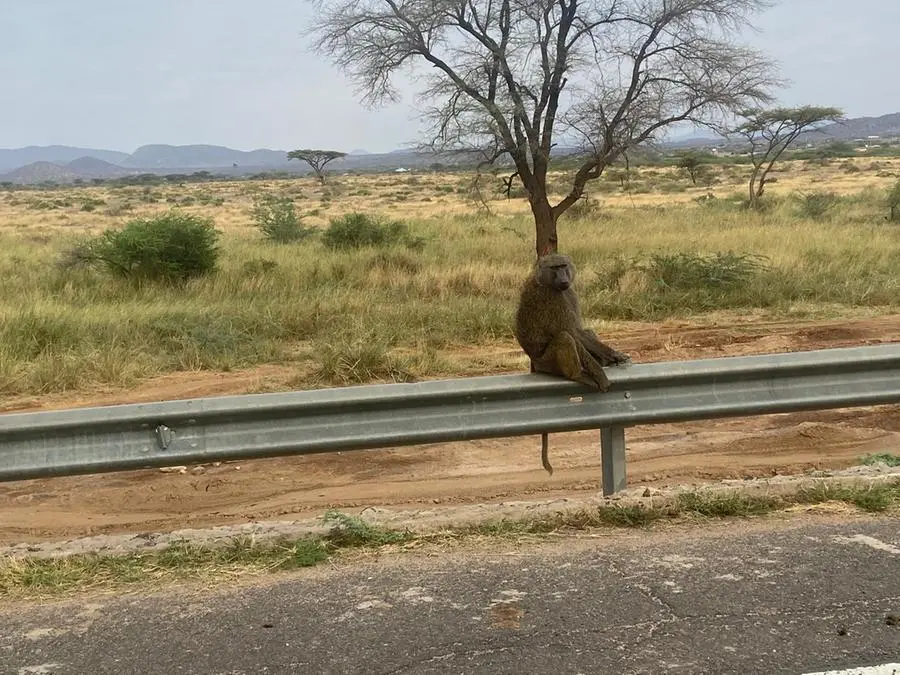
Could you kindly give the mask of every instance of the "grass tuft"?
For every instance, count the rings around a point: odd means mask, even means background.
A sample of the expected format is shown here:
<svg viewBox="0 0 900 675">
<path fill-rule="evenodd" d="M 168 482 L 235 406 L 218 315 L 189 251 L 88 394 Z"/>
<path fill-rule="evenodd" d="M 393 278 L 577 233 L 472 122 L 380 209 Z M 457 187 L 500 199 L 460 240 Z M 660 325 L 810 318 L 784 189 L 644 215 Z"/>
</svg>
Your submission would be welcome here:
<svg viewBox="0 0 900 675">
<path fill-rule="evenodd" d="M 766 496 L 746 495 L 738 492 L 716 493 L 685 492 L 678 495 L 677 501 L 678 507 L 683 513 L 690 513 L 708 517 L 746 517 L 770 513 L 783 505 L 783 501 L 777 498 Z"/>
<path fill-rule="evenodd" d="M 859 458 L 862 465 L 885 465 L 889 467 L 900 467 L 900 455 L 889 453 L 871 453 Z"/>
<path fill-rule="evenodd" d="M 329 531 L 323 538 L 324 543 L 332 550 L 363 547 L 372 548 L 409 541 L 413 537 L 410 533 L 391 530 L 371 525 L 358 517 L 349 515 L 335 510 L 330 510 L 323 515 L 323 522 L 332 526 Z"/>
<path fill-rule="evenodd" d="M 808 504 L 813 504 L 831 501 L 841 501 L 852 504 L 865 511 L 874 513 L 883 512 L 900 501 L 900 480 L 890 482 L 876 483 L 864 488 L 845 486 L 837 486 L 821 483 L 811 487 L 801 489 L 793 498 L 795 503 Z"/>
<path fill-rule="evenodd" d="M 366 383 L 375 380 L 386 380 L 396 382 L 407 382 L 414 379 L 409 369 L 408 361 L 392 354 L 388 343 L 373 336 L 350 341 L 328 342 L 321 342 L 314 345 L 313 349 L 317 365 L 310 378 L 315 381 L 333 385 L 345 385 Z"/>
<path fill-rule="evenodd" d="M 659 507 L 645 507 L 641 505 L 630 506 L 612 505 L 600 507 L 597 512 L 597 519 L 600 524 L 617 527 L 643 527 L 672 514 Z"/>
</svg>

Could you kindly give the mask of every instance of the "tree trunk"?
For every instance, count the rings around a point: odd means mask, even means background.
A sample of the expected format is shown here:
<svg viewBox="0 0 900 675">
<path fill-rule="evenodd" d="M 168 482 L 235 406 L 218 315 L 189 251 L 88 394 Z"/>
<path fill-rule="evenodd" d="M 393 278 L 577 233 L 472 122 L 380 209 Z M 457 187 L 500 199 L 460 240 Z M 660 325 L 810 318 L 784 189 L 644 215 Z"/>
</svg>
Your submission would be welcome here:
<svg viewBox="0 0 900 675">
<path fill-rule="evenodd" d="M 760 175 L 758 181 L 756 190 L 755 201 L 758 205 L 764 194 L 765 188 L 767 181 L 768 170 L 764 170 Z"/>
<path fill-rule="evenodd" d="M 558 244 L 557 233 L 557 218 L 547 196 L 545 187 L 541 186 L 534 189 L 530 192 L 529 199 L 535 222 L 536 232 L 536 253 L 538 257 L 550 253 L 556 253 Z"/>
<path fill-rule="evenodd" d="M 751 175 L 749 185 L 749 207 L 752 209 L 756 207 L 757 198 L 756 189 L 756 183 L 758 175 L 758 169 L 754 169 Z"/>
</svg>

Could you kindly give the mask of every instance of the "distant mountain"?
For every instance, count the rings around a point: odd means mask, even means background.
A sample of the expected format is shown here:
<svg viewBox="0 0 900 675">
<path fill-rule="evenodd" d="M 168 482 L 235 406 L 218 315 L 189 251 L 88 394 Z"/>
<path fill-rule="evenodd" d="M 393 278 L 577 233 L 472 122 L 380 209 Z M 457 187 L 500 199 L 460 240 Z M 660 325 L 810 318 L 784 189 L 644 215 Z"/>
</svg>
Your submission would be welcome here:
<svg viewBox="0 0 900 675">
<path fill-rule="evenodd" d="M 86 178 L 108 178 L 138 173 L 134 170 L 130 170 L 109 162 L 89 156 L 83 156 L 66 164 L 65 168 L 74 173 L 79 177 Z"/>
<path fill-rule="evenodd" d="M 302 161 L 287 161 L 286 152 L 270 150 L 239 151 L 220 146 L 201 145 L 187 146 L 150 145 L 140 148 L 121 162 L 113 163 L 91 156 L 80 156 L 66 163 L 56 162 L 31 163 L 6 174 L 0 173 L 0 182 L 10 181 L 25 184 L 34 184 L 44 182 L 68 183 L 77 179 L 100 178 L 112 178 L 143 173 L 160 174 L 189 174 L 199 171 L 208 171 L 217 175 L 238 177 L 271 172 L 299 175 L 308 174 L 312 169 Z M 438 161 L 450 166 L 460 161 L 455 157 L 438 158 L 429 153 L 420 153 L 408 150 L 399 150 L 392 153 L 349 155 L 328 165 L 328 170 L 337 172 L 393 170 L 399 167 L 424 169 Z"/>
<path fill-rule="evenodd" d="M 305 162 L 287 159 L 287 151 L 264 149 L 249 151 L 240 151 L 221 146 L 201 145 L 174 146 L 170 145 L 148 145 L 137 149 L 121 166 L 142 171 L 175 173 L 208 170 L 218 173 L 239 175 L 268 171 L 281 171 L 297 174 L 305 174 L 311 171 Z M 379 168 L 396 168 L 400 166 L 425 166 L 436 161 L 432 155 L 401 149 L 387 154 L 350 154 L 328 164 L 328 171 L 369 170 Z"/>
<path fill-rule="evenodd" d="M 142 146 L 129 155 L 121 152 L 62 146 L 29 147 L 16 149 L 0 149 L 0 181 L 12 181 L 17 183 L 68 182 L 80 178 L 107 178 L 139 173 L 192 173 L 198 171 L 209 171 L 221 175 L 242 176 L 271 172 L 306 174 L 311 170 L 304 162 L 289 161 L 285 150 L 258 149 L 251 151 L 241 151 L 222 146 L 208 145 L 190 145 L 180 146 L 156 144 Z M 329 164 L 328 169 L 336 172 L 390 170 L 399 168 L 424 169 L 438 162 L 448 166 L 466 163 L 465 157 L 456 156 L 438 156 L 409 149 L 399 149 L 386 153 L 371 153 L 357 148 L 343 158 Z M 825 126 L 819 131 L 802 135 L 799 141 L 805 143 L 818 143 L 842 139 L 865 139 L 869 137 L 900 137 L 900 112 L 876 117 L 856 118 Z M 661 145 L 671 148 L 706 147 L 723 145 L 724 139 L 703 135 L 702 131 L 690 135 L 674 136 Z M 556 147 L 554 154 L 561 155 L 569 152 L 568 148 Z"/>
<path fill-rule="evenodd" d="M 12 170 L 37 162 L 49 162 L 59 164 L 65 164 L 84 156 L 90 156 L 108 162 L 118 164 L 130 157 L 127 153 L 105 150 L 54 145 L 52 146 L 31 146 L 14 149 L 0 149 L 0 172 Z"/>
<path fill-rule="evenodd" d="M 867 117 L 853 118 L 840 122 L 827 124 L 814 131 L 805 132 L 798 137 L 796 144 L 804 144 L 808 143 L 817 144 L 839 140 L 849 140 L 866 139 L 870 137 L 886 138 L 900 137 L 900 113 L 893 113 L 877 117 Z M 714 135 L 708 137 L 699 135 L 686 137 L 675 137 L 661 144 L 670 148 L 683 148 L 715 145 L 724 143 L 726 139 Z"/>
<path fill-rule="evenodd" d="M 659 144 L 665 147 L 675 149 L 680 149 L 696 147 L 717 145 L 723 143 L 725 139 L 719 136 L 706 136 L 698 135 L 696 136 L 690 136 L 664 141 Z"/>
<path fill-rule="evenodd" d="M 247 152 L 235 150 L 223 146 L 205 145 L 187 145 L 183 146 L 161 145 L 147 145 L 139 148 L 130 156 L 118 163 L 125 167 L 146 169 L 161 168 L 189 167 L 199 169 L 240 166 L 288 166 L 287 151 L 261 149 Z"/>
<path fill-rule="evenodd" d="M 880 138 L 895 137 L 900 137 L 900 113 L 893 113 L 877 117 L 866 117 L 854 118 L 821 127 L 818 131 L 805 134 L 799 139 L 805 142 L 814 142 L 818 139 L 843 140 L 865 139 L 872 135 Z"/>
<path fill-rule="evenodd" d="M 39 161 L 18 168 L 13 171 L 0 175 L 0 182 L 10 182 L 18 184 L 37 184 L 45 182 L 60 183 L 70 182 L 79 177 L 76 173 L 61 165 L 49 162 Z"/>
<path fill-rule="evenodd" d="M 720 136 L 711 130 L 703 127 L 694 127 L 693 129 L 680 132 L 669 132 L 659 144 L 663 146 L 673 148 L 684 148 L 701 145 L 708 145 L 723 140 Z"/>
</svg>

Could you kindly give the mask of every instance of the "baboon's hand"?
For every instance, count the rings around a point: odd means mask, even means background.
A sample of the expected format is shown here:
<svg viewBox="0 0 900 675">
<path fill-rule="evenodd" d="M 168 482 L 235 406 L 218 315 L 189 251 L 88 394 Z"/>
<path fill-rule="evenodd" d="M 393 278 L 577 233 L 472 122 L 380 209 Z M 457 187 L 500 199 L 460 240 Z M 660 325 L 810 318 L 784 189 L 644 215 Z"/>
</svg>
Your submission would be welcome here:
<svg viewBox="0 0 900 675">
<path fill-rule="evenodd" d="M 611 350 L 609 357 L 609 361 L 602 365 L 609 366 L 629 365 L 631 362 L 631 356 L 615 350 Z"/>
<path fill-rule="evenodd" d="M 623 365 L 631 362 L 631 357 L 626 354 L 617 351 L 601 341 L 599 339 L 593 331 L 586 329 L 583 332 L 585 346 L 590 353 L 595 357 L 602 366 L 610 366 Z"/>
</svg>

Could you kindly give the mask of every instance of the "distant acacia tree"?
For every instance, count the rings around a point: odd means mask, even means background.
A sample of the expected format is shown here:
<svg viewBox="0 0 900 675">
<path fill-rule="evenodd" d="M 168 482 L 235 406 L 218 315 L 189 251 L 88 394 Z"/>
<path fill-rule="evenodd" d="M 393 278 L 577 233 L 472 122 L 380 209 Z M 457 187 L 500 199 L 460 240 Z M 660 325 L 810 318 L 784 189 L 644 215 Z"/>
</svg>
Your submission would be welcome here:
<svg viewBox="0 0 900 675">
<path fill-rule="evenodd" d="M 325 178 L 324 169 L 326 165 L 332 161 L 346 156 L 348 153 L 330 150 L 298 149 L 287 153 L 288 160 L 297 159 L 305 162 L 311 167 L 318 178 L 321 184 L 325 185 Z"/>
<path fill-rule="evenodd" d="M 365 102 L 374 104 L 398 98 L 392 81 L 397 72 L 412 64 L 430 65 L 429 73 L 415 78 L 426 117 L 432 124 L 427 146 L 440 151 L 476 152 L 488 165 L 504 157 L 511 160 L 525 189 L 535 221 L 537 254 L 557 249 L 557 219 L 583 195 L 586 184 L 631 149 L 660 135 L 671 124 L 688 121 L 702 126 L 724 115 L 771 100 L 766 90 L 775 82 L 771 65 L 760 53 L 735 43 L 735 35 L 748 24 L 751 15 L 771 4 L 768 0 L 313 0 L 318 11 L 308 32 L 314 39 L 313 49 L 328 56 L 355 81 Z M 556 204 L 548 199 L 547 176 L 551 150 L 557 137 L 581 146 L 580 161 L 567 194 Z"/>
<path fill-rule="evenodd" d="M 697 182 L 697 175 L 704 163 L 701 155 L 695 152 L 689 151 L 680 156 L 677 166 L 687 172 L 694 186 Z"/>
<path fill-rule="evenodd" d="M 824 123 L 841 121 L 844 117 L 843 113 L 839 108 L 815 106 L 804 106 L 792 108 L 776 108 L 768 110 L 750 109 L 739 114 L 745 120 L 730 132 L 749 141 L 752 170 L 749 182 L 749 204 L 751 208 L 757 207 L 764 192 L 768 175 L 775 163 L 795 140 L 805 131 L 814 130 Z"/>
</svg>

